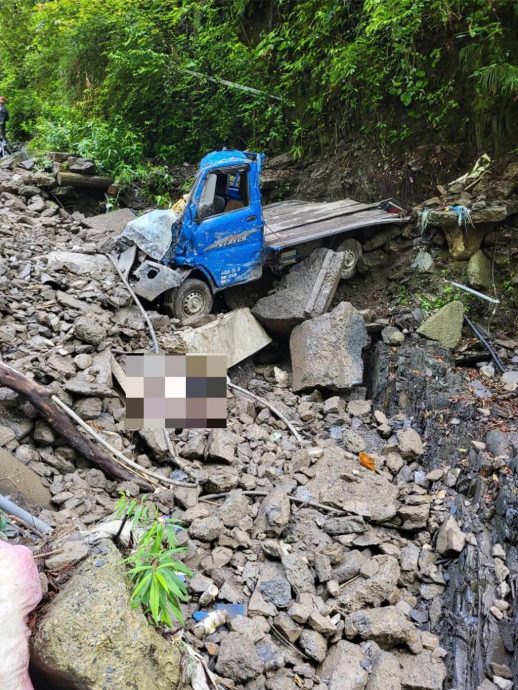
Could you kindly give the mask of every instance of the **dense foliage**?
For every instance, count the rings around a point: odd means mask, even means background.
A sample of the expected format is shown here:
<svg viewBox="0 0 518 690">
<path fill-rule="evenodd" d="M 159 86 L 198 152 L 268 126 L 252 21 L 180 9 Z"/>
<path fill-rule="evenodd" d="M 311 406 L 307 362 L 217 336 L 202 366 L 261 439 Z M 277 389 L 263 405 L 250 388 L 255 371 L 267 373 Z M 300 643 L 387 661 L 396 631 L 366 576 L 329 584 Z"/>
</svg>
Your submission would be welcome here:
<svg viewBox="0 0 518 690">
<path fill-rule="evenodd" d="M 518 110 L 518 0 L 133 0 L 2 0 L 0 7 L 0 88 L 9 98 L 17 135 L 30 135 L 41 148 L 70 149 L 92 156 L 123 179 L 132 177 L 146 155 L 160 162 L 180 162 L 222 145 L 277 150 L 290 147 L 297 156 L 335 144 L 351 136 L 372 138 L 387 146 L 413 138 L 467 142 L 473 150 L 504 151 L 511 141 Z M 222 79 L 252 88 L 262 93 L 237 89 L 217 80 Z"/>
</svg>

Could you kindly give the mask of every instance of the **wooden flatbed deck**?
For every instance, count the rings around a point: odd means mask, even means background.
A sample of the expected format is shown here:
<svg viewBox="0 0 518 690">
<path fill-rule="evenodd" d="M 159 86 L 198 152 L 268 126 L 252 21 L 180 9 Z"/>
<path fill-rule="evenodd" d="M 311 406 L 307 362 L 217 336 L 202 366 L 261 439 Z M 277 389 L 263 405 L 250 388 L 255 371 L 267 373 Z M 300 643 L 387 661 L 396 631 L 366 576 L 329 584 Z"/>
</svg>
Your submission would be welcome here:
<svg viewBox="0 0 518 690">
<path fill-rule="evenodd" d="M 281 249 L 297 245 L 314 240 L 363 228 L 393 224 L 403 224 L 411 219 L 387 211 L 377 204 L 366 204 L 349 199 L 344 199 L 336 202 L 318 203 L 293 200 L 275 203 L 264 207 L 263 212 L 265 223 L 264 237 L 265 245 L 273 249 Z"/>
</svg>

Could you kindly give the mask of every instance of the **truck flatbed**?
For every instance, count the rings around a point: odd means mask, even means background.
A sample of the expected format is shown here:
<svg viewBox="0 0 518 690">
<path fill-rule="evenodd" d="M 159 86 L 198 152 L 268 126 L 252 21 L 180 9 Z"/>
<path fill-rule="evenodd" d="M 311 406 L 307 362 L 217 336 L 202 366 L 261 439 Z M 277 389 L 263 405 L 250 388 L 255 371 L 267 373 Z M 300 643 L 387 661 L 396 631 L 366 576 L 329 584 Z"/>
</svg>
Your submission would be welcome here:
<svg viewBox="0 0 518 690">
<path fill-rule="evenodd" d="M 278 250 L 337 234 L 369 227 L 407 223 L 411 218 L 387 211 L 378 204 L 367 204 L 348 199 L 335 202 L 309 202 L 294 200 L 279 202 L 263 207 L 263 215 L 265 223 L 264 234 L 265 245 L 271 249 Z"/>
</svg>

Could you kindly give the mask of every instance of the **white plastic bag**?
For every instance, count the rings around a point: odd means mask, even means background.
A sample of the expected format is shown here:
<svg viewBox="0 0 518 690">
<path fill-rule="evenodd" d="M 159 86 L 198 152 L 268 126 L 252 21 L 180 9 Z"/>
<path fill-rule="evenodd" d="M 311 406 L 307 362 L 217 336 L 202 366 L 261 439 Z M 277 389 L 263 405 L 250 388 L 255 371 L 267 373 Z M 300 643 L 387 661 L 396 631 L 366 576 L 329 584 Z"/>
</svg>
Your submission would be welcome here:
<svg viewBox="0 0 518 690">
<path fill-rule="evenodd" d="M 26 620 L 28 615 L 36 606 L 42 598 L 42 594 L 38 570 L 30 550 L 24 546 L 12 545 L 0 539 L 0 690 L 34 690 L 28 673 L 29 657 L 28 639 L 30 635 Z"/>
</svg>

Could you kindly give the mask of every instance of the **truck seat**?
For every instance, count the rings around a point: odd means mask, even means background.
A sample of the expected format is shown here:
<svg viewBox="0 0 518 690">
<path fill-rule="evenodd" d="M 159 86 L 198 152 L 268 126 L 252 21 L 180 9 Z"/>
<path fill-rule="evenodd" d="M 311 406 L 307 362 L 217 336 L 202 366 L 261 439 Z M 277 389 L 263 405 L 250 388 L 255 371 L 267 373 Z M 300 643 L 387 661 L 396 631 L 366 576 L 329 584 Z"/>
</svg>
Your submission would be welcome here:
<svg viewBox="0 0 518 690">
<path fill-rule="evenodd" d="M 229 199 L 226 204 L 224 210 L 226 212 L 235 210 L 241 208 L 243 208 L 245 205 L 242 201 L 233 199 Z"/>
</svg>

